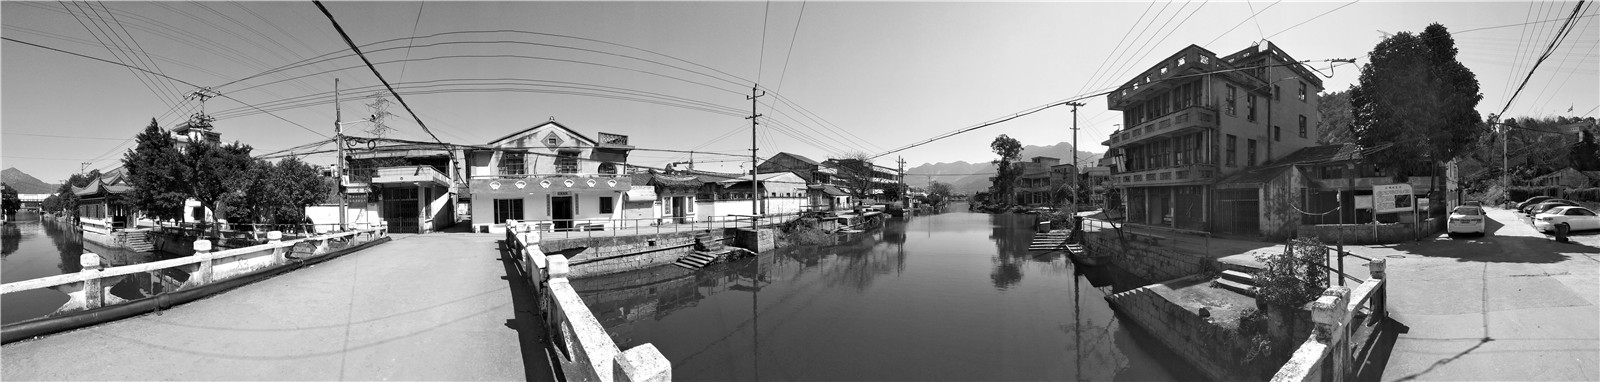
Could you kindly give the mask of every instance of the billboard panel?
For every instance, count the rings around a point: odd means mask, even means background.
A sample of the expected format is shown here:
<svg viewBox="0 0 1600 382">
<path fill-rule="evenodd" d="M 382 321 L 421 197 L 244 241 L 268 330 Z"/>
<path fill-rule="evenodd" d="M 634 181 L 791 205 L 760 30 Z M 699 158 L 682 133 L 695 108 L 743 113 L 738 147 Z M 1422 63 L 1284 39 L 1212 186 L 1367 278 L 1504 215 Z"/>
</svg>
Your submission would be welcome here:
<svg viewBox="0 0 1600 382">
<path fill-rule="evenodd" d="M 1375 206 L 1375 212 L 1380 213 L 1385 213 L 1411 211 L 1413 208 L 1413 192 L 1412 187 L 1408 184 L 1393 184 L 1389 185 L 1373 185 L 1373 197 Z"/>
</svg>

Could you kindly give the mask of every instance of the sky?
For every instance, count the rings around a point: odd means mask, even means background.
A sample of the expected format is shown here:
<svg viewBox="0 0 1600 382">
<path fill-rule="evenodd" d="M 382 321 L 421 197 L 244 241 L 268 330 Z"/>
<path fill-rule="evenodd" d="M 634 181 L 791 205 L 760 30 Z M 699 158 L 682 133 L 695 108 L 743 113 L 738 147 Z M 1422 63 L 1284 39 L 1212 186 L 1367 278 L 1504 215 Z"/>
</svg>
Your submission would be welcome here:
<svg viewBox="0 0 1600 382">
<path fill-rule="evenodd" d="M 481 144 L 552 119 L 587 135 L 603 132 L 630 135 L 630 163 L 653 166 L 689 159 L 689 154 L 648 150 L 694 150 L 697 169 L 747 171 L 752 85 L 759 82 L 757 144 L 762 157 L 784 150 L 820 160 L 860 152 L 874 155 L 1036 107 L 1111 89 L 1191 43 L 1225 56 L 1266 39 L 1324 73 L 1325 91 L 1344 91 L 1357 81 L 1366 53 L 1388 33 L 1417 32 L 1434 22 L 1453 30 L 1461 61 L 1477 75 L 1484 98 L 1477 107 L 1481 114 L 1499 113 L 1577 2 L 1209 1 L 1165 2 L 795 2 L 326 2 L 327 9 L 432 132 L 448 143 Z M 335 108 L 330 95 L 338 78 L 346 133 L 371 136 L 374 98 L 383 87 L 312 2 L 127 2 L 61 3 L 0 1 L 0 36 L 158 71 L 180 83 L 111 64 L 5 40 L 0 48 L 0 167 L 16 167 L 49 183 L 84 169 L 112 169 L 152 117 L 171 128 L 199 110 L 202 104 L 187 95 L 204 86 L 223 95 L 202 103 L 224 140 L 250 144 L 259 155 L 326 140 L 334 134 Z M 1595 116 L 1600 100 L 1599 10 L 1584 7 L 1571 35 L 1539 66 L 1506 116 Z M 989 141 L 1004 133 L 1030 146 L 1072 141 L 1072 109 L 1058 107 L 878 158 L 879 165 L 990 161 Z M 1080 149 L 1096 152 L 1121 118 L 1100 96 L 1088 98 L 1076 114 Z M 433 140 L 390 95 L 387 138 Z M 316 164 L 333 164 L 332 153 L 309 153 L 302 158 Z M 332 59 L 261 74 L 318 56 Z M 1322 60 L 1354 58 L 1357 65 L 1332 65 Z"/>
</svg>

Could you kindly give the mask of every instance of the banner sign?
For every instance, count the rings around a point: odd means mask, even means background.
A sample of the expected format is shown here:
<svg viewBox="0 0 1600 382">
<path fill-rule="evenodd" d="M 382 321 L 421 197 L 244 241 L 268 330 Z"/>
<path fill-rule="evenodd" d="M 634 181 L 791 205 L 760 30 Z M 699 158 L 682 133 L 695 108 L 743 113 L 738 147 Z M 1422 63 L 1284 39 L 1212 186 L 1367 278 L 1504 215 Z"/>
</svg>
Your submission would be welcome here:
<svg viewBox="0 0 1600 382">
<path fill-rule="evenodd" d="M 1390 185 L 1373 185 L 1373 201 L 1376 213 L 1385 213 L 1411 211 L 1413 208 L 1413 194 L 1412 187 L 1408 184 L 1394 184 Z"/>
<path fill-rule="evenodd" d="M 1354 198 L 1354 208 L 1359 209 L 1373 209 L 1373 197 L 1370 195 L 1355 195 Z"/>
</svg>

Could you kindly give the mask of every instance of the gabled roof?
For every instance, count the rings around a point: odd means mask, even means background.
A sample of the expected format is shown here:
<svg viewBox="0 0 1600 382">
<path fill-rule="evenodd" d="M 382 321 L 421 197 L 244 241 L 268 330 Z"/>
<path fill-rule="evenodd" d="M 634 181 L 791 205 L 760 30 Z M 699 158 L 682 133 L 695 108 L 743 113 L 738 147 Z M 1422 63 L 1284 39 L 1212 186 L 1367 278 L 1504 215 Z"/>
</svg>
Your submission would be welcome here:
<svg viewBox="0 0 1600 382">
<path fill-rule="evenodd" d="M 1233 173 L 1217 182 L 1218 188 L 1227 188 L 1258 187 L 1271 181 L 1281 175 L 1284 171 L 1293 167 L 1292 165 L 1282 164 L 1283 165 L 1264 166 L 1249 168 Z"/>
<path fill-rule="evenodd" d="M 1361 159 L 1360 150 L 1355 144 L 1337 144 L 1333 145 L 1313 146 L 1300 149 L 1272 162 L 1276 165 L 1289 164 L 1311 164 L 1355 160 Z"/>
<path fill-rule="evenodd" d="M 502 143 L 512 138 L 518 137 L 530 132 L 541 128 L 550 125 L 563 130 L 569 134 L 588 143 L 591 146 L 597 146 L 598 142 L 593 139 L 586 136 L 555 121 L 551 120 L 516 132 L 487 143 L 488 146 L 494 146 Z"/>
<path fill-rule="evenodd" d="M 124 167 L 119 167 L 102 174 L 84 187 L 72 187 L 72 192 L 76 195 L 81 196 L 97 194 L 103 192 L 111 194 L 120 194 L 128 192 L 132 190 L 132 186 L 127 183 L 125 177 L 126 172 Z"/>
<path fill-rule="evenodd" d="M 812 165 L 818 165 L 818 162 L 807 157 L 801 155 L 785 152 L 780 152 L 768 160 L 775 159 L 780 156 L 788 156 L 793 158 L 804 163 Z"/>
</svg>

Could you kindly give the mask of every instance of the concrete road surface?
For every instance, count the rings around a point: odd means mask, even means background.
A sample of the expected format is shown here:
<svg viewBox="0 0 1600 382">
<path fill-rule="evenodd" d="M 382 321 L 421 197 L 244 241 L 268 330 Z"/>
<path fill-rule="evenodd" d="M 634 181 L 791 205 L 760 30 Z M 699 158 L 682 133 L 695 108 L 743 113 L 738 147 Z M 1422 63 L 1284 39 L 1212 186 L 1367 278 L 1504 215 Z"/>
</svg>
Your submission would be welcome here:
<svg viewBox="0 0 1600 382">
<path fill-rule="evenodd" d="M 66 333 L 5 345 L 0 356 L 0 380 L 46 380 L 552 380 L 532 308 L 519 282 L 504 278 L 511 269 L 496 248 L 500 235 L 453 233 L 396 236 L 396 240 L 156 314 L 149 314 Z"/>
</svg>

